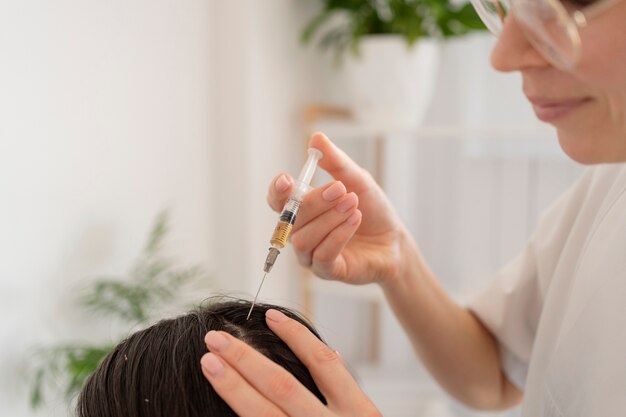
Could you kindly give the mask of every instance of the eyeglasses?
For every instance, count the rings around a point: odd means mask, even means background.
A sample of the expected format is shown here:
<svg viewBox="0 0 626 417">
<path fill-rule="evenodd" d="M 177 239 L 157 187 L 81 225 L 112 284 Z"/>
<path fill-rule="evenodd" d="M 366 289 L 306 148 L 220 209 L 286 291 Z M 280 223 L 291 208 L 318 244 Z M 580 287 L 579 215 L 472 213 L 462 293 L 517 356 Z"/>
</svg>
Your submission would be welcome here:
<svg viewBox="0 0 626 417">
<path fill-rule="evenodd" d="M 579 29 L 584 28 L 589 20 L 605 11 L 621 0 L 599 0 L 594 3 L 579 9 L 564 6 L 559 0 L 471 0 L 474 7 L 488 29 L 495 35 L 499 35 L 502 29 L 504 18 L 510 13 L 520 25 L 529 40 L 538 51 L 549 61 L 558 68 L 564 70 L 572 70 L 579 62 L 582 48 Z"/>
</svg>

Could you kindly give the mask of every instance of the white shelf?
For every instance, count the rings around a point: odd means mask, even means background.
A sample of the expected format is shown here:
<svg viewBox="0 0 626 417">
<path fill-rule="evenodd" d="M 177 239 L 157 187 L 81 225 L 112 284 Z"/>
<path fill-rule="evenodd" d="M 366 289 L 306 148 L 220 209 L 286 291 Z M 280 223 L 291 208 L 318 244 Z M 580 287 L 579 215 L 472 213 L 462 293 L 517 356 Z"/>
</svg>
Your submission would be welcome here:
<svg viewBox="0 0 626 417">
<path fill-rule="evenodd" d="M 522 139 L 541 137 L 555 137 L 554 130 L 547 125 L 525 126 L 423 126 L 412 128 L 402 128 L 380 125 L 371 125 L 350 119 L 332 118 L 328 118 L 319 120 L 311 125 L 311 131 L 321 131 L 331 137 L 344 140 L 361 140 L 379 137 L 408 136 L 432 138 L 440 138 L 461 139 L 467 137 L 477 137 L 487 139 L 499 139 L 503 138 Z"/>
<path fill-rule="evenodd" d="M 431 140 L 450 140 L 462 142 L 464 155 L 471 158 L 538 159 L 563 159 L 564 155 L 559 147 L 554 129 L 546 125 L 539 124 L 532 126 L 425 126 L 405 129 L 375 125 L 368 125 L 350 119 L 332 118 L 324 118 L 311 125 L 312 131 L 320 131 L 329 136 L 332 140 L 352 142 L 358 141 L 385 140 L 391 142 L 396 138 L 413 138 L 418 141 Z"/>
</svg>

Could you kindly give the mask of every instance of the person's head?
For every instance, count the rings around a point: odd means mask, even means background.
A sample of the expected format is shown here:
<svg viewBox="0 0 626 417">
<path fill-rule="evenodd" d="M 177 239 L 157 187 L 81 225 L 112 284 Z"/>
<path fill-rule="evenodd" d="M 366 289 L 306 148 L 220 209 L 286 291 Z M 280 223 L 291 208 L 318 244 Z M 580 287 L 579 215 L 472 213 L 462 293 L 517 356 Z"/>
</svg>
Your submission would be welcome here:
<svg viewBox="0 0 626 417">
<path fill-rule="evenodd" d="M 245 320 L 251 303 L 238 300 L 220 300 L 176 318 L 161 321 L 147 329 L 136 332 L 118 345 L 106 357 L 87 381 L 78 398 L 76 417 L 212 417 L 237 416 L 216 393 L 201 372 L 200 359 L 207 351 L 203 339 L 208 330 L 219 330 L 227 332 L 249 344 L 289 371 L 324 403 L 324 399 L 306 368 L 284 342 L 271 332 L 265 322 L 265 312 L 270 308 L 277 309 L 304 324 L 319 338 L 317 332 L 304 319 L 294 312 L 285 308 L 257 303 L 249 320 Z"/>
<path fill-rule="evenodd" d="M 523 89 L 538 117 L 556 127 L 561 146 L 569 157 L 584 164 L 626 161 L 626 0 L 472 0 L 479 12 L 494 31 L 498 31 L 495 18 L 499 12 L 503 19 L 499 39 L 492 53 L 492 65 L 499 71 L 520 71 L 523 81 Z"/>
</svg>

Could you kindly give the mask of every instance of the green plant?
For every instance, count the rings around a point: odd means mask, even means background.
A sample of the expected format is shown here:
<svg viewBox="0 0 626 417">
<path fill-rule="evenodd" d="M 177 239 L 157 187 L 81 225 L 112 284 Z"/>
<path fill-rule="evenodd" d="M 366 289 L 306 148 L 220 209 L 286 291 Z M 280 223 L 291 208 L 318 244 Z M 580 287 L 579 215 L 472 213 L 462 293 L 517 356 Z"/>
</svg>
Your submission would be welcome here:
<svg viewBox="0 0 626 417">
<path fill-rule="evenodd" d="M 441 37 L 445 38 L 463 35 L 473 31 L 485 30 L 484 25 L 474 10 L 470 3 L 459 4 L 452 0 L 316 0 L 323 4 L 323 9 L 307 23 L 301 35 L 301 40 L 305 43 L 310 43 L 315 35 L 320 32 L 319 45 L 325 49 L 334 49 L 338 56 L 350 48 L 354 53 L 358 52 L 359 43 L 364 36 L 375 34 L 396 34 L 402 36 L 410 46 L 422 37 Z"/>
<path fill-rule="evenodd" d="M 163 243 L 168 232 L 168 214 L 163 210 L 157 217 L 152 228 L 147 242 L 142 252 L 125 277 L 98 277 L 87 287 L 77 301 L 81 309 L 126 323 L 129 330 L 137 326 L 145 326 L 161 308 L 175 303 L 182 287 L 197 280 L 206 278 L 200 267 L 196 266 L 182 268 L 174 265 L 173 261 L 163 255 Z M 36 355 L 40 364 L 36 367 L 31 394 L 31 404 L 34 409 L 41 406 L 45 400 L 44 390 L 51 385 L 62 387 L 67 400 L 71 400 L 79 392 L 87 378 L 94 372 L 100 362 L 112 349 L 118 343 L 106 343 L 98 345 L 78 343 L 68 343 L 50 347 L 39 348 Z"/>
</svg>

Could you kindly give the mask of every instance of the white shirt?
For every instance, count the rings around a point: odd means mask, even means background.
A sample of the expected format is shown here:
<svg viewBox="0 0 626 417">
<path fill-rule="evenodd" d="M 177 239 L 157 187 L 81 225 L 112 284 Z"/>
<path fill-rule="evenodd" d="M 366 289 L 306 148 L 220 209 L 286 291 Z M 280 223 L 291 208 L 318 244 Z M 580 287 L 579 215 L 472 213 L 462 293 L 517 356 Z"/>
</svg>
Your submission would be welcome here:
<svg viewBox="0 0 626 417">
<path fill-rule="evenodd" d="M 523 253 L 501 270 L 486 290 L 470 301 L 468 305 L 499 340 L 503 367 L 510 380 L 524 390 L 522 417 L 599 417 L 626 416 L 626 163 L 590 167 L 571 189 L 567 192 L 543 214 L 536 230 Z"/>
</svg>

